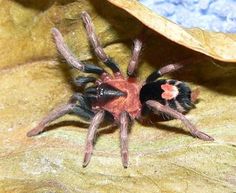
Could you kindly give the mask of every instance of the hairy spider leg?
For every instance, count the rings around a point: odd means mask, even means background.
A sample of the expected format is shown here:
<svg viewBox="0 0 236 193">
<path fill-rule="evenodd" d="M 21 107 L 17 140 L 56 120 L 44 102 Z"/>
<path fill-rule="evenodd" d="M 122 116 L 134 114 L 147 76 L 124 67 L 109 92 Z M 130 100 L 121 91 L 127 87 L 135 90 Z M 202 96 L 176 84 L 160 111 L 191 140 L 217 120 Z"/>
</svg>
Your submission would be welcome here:
<svg viewBox="0 0 236 193">
<path fill-rule="evenodd" d="M 40 134 L 43 131 L 47 124 L 68 113 L 74 108 L 75 104 L 73 104 L 69 103 L 71 104 L 66 104 L 58 107 L 56 108 L 52 111 L 46 116 L 45 116 L 37 126 L 28 132 L 27 131 L 27 136 L 30 137 Z"/>
<path fill-rule="evenodd" d="M 183 65 L 179 64 L 169 64 L 165 66 L 156 71 L 155 71 L 148 76 L 146 80 L 146 83 L 152 82 L 164 75 L 168 73 L 169 73 L 173 72 L 183 67 Z"/>
<path fill-rule="evenodd" d="M 172 64 L 169 64 L 156 71 L 155 71 L 148 76 L 146 80 L 146 83 L 152 82 L 164 75 L 168 73 L 174 72 L 175 71 L 181 68 L 185 65 L 191 63 L 197 63 L 201 61 L 206 60 L 206 59 L 209 60 L 209 58 L 205 56 L 196 56 L 192 57 L 185 59 L 180 62 Z"/>
<path fill-rule="evenodd" d="M 127 168 L 128 166 L 128 129 L 130 121 L 130 119 L 129 114 L 125 111 L 121 113 L 119 123 L 120 121 L 120 137 L 121 153 L 122 163 L 124 168 Z"/>
<path fill-rule="evenodd" d="M 86 31 L 88 38 L 95 52 L 95 53 L 100 60 L 111 69 L 114 74 L 120 75 L 120 70 L 118 64 L 117 64 L 109 57 L 107 55 L 104 51 L 98 38 L 95 32 L 95 29 L 90 16 L 89 15 L 85 10 L 81 15 Z"/>
<path fill-rule="evenodd" d="M 127 71 L 128 76 L 132 77 L 135 76 L 137 68 L 138 68 L 139 59 L 143 44 L 142 40 L 141 39 L 140 37 L 139 39 L 135 39 L 133 43 L 134 43 L 133 49 L 132 51 L 132 55 L 128 66 Z"/>
<path fill-rule="evenodd" d="M 86 167 L 90 161 L 93 150 L 94 143 L 95 139 L 96 132 L 99 126 L 102 122 L 104 119 L 105 111 L 101 110 L 97 112 L 93 118 L 89 127 L 86 140 L 85 143 L 86 144 L 85 147 L 84 158 L 83 163 L 83 167 Z"/>
<path fill-rule="evenodd" d="M 65 42 L 64 43 L 63 37 L 59 30 L 56 28 L 52 28 L 52 34 L 54 38 L 58 52 L 64 57 L 68 64 L 69 64 L 73 67 L 83 72 L 92 73 L 97 74 L 101 76 L 102 74 L 106 73 L 105 70 L 97 66 L 91 64 L 87 64 L 83 63 L 78 59 L 75 56 L 69 49 Z"/>
<path fill-rule="evenodd" d="M 182 113 L 180 113 L 177 111 L 167 106 L 165 106 L 158 102 L 153 100 L 148 100 L 150 101 L 146 101 L 147 106 L 153 110 L 153 112 L 159 114 L 157 113 L 162 112 L 174 118 L 181 120 L 184 125 L 189 129 L 192 136 L 197 137 L 200 139 L 207 141 L 213 141 L 214 139 L 210 136 L 203 132 L 197 129 Z"/>
<path fill-rule="evenodd" d="M 88 109 L 82 107 L 74 103 L 68 103 L 63 105 L 62 105 L 55 108 L 46 116 L 44 117 L 38 125 L 27 133 L 28 138 L 29 137 L 37 135 L 44 131 L 45 127 L 50 123 L 55 120 L 65 115 L 65 114 L 72 113 L 76 114 L 86 119 L 91 119 L 94 115 L 94 113 Z"/>
</svg>

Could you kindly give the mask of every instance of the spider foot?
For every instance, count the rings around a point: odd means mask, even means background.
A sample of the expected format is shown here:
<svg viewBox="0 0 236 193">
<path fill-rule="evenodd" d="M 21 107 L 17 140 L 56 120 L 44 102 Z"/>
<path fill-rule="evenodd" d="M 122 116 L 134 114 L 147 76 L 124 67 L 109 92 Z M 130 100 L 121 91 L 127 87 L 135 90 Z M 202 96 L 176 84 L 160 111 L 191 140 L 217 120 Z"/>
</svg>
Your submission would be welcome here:
<svg viewBox="0 0 236 193">
<path fill-rule="evenodd" d="M 205 141 L 214 141 L 214 138 L 203 132 L 198 130 L 193 131 L 189 132 L 195 137 L 196 137 Z"/>
<path fill-rule="evenodd" d="M 83 163 L 83 167 L 86 167 L 89 163 L 92 155 L 93 149 L 93 145 L 90 143 L 89 142 L 86 146 L 84 157 Z"/>
<path fill-rule="evenodd" d="M 128 166 L 128 153 L 126 150 L 125 152 L 121 152 L 122 163 L 124 168 L 127 168 Z"/>
<path fill-rule="evenodd" d="M 31 137 L 35 136 L 39 134 L 43 131 L 44 128 L 43 128 L 39 126 L 38 126 L 34 128 L 28 132 L 27 133 L 27 137 Z"/>
</svg>

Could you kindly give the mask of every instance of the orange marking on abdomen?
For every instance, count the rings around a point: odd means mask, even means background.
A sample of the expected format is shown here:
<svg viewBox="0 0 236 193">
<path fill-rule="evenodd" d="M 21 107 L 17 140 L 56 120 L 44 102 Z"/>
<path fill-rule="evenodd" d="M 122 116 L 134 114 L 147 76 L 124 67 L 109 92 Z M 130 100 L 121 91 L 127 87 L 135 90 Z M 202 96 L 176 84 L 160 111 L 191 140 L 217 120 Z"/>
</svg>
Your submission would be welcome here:
<svg viewBox="0 0 236 193">
<path fill-rule="evenodd" d="M 170 100 L 176 97 L 179 93 L 179 91 L 177 87 L 173 85 L 166 83 L 164 84 L 162 84 L 161 87 L 164 91 L 161 96 L 163 99 Z"/>
</svg>

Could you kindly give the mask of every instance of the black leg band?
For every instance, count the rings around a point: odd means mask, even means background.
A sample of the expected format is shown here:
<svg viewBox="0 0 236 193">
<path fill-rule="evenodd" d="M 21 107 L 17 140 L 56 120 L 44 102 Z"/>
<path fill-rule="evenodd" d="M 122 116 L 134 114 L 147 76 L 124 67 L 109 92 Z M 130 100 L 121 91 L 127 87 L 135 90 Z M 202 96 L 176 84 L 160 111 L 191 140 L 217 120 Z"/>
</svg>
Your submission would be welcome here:
<svg viewBox="0 0 236 193">
<path fill-rule="evenodd" d="M 111 67 L 112 72 L 115 73 L 120 72 L 120 70 L 118 64 L 117 64 L 110 58 L 109 58 L 105 61 L 104 62 L 110 69 Z"/>
</svg>

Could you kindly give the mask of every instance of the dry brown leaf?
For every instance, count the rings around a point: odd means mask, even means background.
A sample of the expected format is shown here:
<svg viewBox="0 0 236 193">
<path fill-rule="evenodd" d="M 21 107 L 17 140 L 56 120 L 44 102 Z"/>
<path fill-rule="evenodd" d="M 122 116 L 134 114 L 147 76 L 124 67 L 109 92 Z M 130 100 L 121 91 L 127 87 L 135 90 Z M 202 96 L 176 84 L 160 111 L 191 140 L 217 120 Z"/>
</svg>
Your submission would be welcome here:
<svg viewBox="0 0 236 193">
<path fill-rule="evenodd" d="M 163 122 L 148 126 L 143 126 L 138 123 L 134 124 L 129 135 L 130 164 L 128 169 L 123 169 L 120 158 L 119 135 L 119 128 L 101 128 L 98 135 L 93 156 L 87 169 L 82 167 L 84 145 L 88 124 L 77 117 L 72 115 L 64 116 L 50 125 L 50 130 L 36 137 L 26 138 L 26 132 L 36 125 L 48 112 L 60 103 L 65 103 L 74 91 L 71 85 L 71 78 L 81 73 L 71 69 L 56 58 L 56 51 L 50 33 L 51 26 L 55 26 L 60 29 L 68 45 L 80 59 L 92 61 L 97 64 L 89 47 L 84 29 L 79 16 L 82 11 L 87 10 L 91 15 L 99 36 L 105 47 L 105 51 L 121 65 L 121 70 L 125 72 L 129 60 L 132 41 L 139 33 L 142 25 L 131 16 L 105 1 L 97 0 L 72 0 L 48 1 L 0 0 L 0 138 L 0 193 L 89 192 L 147 192 L 152 193 L 197 192 L 230 193 L 236 191 L 236 131 L 235 127 L 236 123 L 236 85 L 231 83 L 236 82 L 236 72 L 231 68 L 220 68 L 209 62 L 203 62 L 184 69 L 174 74 L 175 78 L 186 81 L 193 87 L 199 87 L 201 91 L 199 102 L 187 117 L 200 128 L 214 137 L 217 141 L 208 143 L 194 138 L 184 131 L 183 125 L 177 120 Z M 180 59 L 193 54 L 190 50 L 174 43 L 161 36 L 152 33 L 142 55 L 143 60 L 139 69 L 139 78 L 143 79 L 155 69 L 166 63 Z"/>
<path fill-rule="evenodd" d="M 218 33 L 210 32 L 199 29 L 187 29 L 183 28 L 168 20 L 158 15 L 137 1 L 135 0 L 107 0 L 117 6 L 125 10 L 131 14 L 147 26 L 157 32 L 169 39 L 179 44 L 212 57 L 219 60 L 229 62 L 236 62 L 236 34 L 232 34 Z"/>
</svg>

